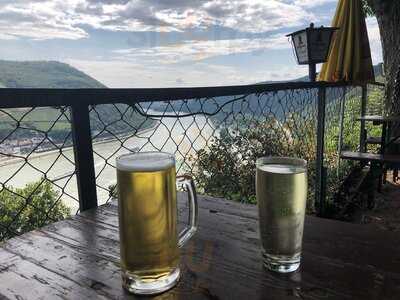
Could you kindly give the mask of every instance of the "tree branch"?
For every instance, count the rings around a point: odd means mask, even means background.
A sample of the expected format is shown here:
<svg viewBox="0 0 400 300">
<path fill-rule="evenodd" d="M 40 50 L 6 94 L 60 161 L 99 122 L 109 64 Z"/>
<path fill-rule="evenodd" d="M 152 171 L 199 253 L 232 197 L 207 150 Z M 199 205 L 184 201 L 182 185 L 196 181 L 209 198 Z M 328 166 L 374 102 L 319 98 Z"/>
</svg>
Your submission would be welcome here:
<svg viewBox="0 0 400 300">
<path fill-rule="evenodd" d="M 393 6 L 393 5 L 397 3 L 398 0 L 361 0 L 363 3 L 364 10 L 366 13 L 366 15 L 373 15 L 379 12 L 381 13 L 390 10 Z"/>
<path fill-rule="evenodd" d="M 363 7 L 365 15 L 367 16 L 371 16 L 375 14 L 375 8 L 374 10 L 375 5 L 374 5 L 375 0 L 362 0 Z"/>
</svg>

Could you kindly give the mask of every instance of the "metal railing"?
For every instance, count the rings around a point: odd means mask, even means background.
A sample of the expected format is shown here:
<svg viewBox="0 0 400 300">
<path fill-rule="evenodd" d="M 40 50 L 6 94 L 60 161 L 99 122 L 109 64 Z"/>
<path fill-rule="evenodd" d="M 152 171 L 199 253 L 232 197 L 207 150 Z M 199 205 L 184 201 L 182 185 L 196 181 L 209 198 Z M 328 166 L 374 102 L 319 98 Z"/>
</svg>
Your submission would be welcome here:
<svg viewBox="0 0 400 300">
<path fill-rule="evenodd" d="M 218 194 L 213 186 L 201 179 L 202 174 L 222 176 L 219 171 L 230 167 L 228 174 L 241 171 L 237 166 L 227 165 L 236 158 L 245 161 L 255 155 L 294 155 L 306 158 L 311 162 L 311 179 L 315 188 L 310 197 L 315 197 L 316 208 L 322 215 L 324 206 L 327 170 L 324 165 L 327 160 L 327 149 L 331 152 L 332 146 L 327 146 L 326 133 L 328 129 L 343 123 L 344 99 L 349 98 L 363 106 L 361 88 L 338 83 L 287 82 L 283 83 L 219 87 L 147 89 L 0 89 L 0 161 L 0 214 L 8 216 L 0 220 L 0 240 L 23 232 L 25 227 L 19 225 L 27 209 L 40 210 L 36 201 L 37 193 L 47 195 L 43 187 L 49 184 L 53 190 L 50 204 L 41 213 L 43 217 L 27 229 L 40 226 L 59 219 L 60 215 L 53 212 L 59 203 L 64 202 L 71 208 L 83 211 L 94 207 L 109 200 L 112 195 L 112 186 L 115 182 L 114 160 L 117 155 L 130 151 L 152 150 L 174 152 L 179 162 L 177 172 L 190 172 L 200 175 L 198 179 L 205 193 Z M 216 159 L 217 168 L 202 165 L 199 161 L 211 147 L 228 147 L 228 156 Z M 251 189 L 242 193 L 243 187 L 237 182 L 228 182 L 234 194 L 237 189 L 240 195 L 251 195 Z M 343 125 L 335 143 L 343 147 Z M 19 204 L 11 211 L 6 207 L 10 202 Z M 243 148 L 243 140 L 247 142 L 244 153 L 236 153 Z M 24 186 L 33 181 L 37 182 L 30 186 Z M 213 159 L 209 152 L 206 159 Z"/>
</svg>

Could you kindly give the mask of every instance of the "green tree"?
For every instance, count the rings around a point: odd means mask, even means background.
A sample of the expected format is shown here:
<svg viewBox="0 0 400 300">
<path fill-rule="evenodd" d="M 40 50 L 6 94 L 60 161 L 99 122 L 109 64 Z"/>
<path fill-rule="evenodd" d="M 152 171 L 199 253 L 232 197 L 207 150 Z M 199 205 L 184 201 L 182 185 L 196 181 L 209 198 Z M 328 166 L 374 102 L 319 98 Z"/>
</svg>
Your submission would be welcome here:
<svg viewBox="0 0 400 300">
<path fill-rule="evenodd" d="M 233 128 L 223 128 L 218 136 L 214 137 L 208 148 L 198 151 L 197 155 L 191 158 L 193 166 L 193 171 L 199 191 L 209 195 L 249 203 L 256 203 L 255 190 L 255 162 L 258 157 L 267 156 L 284 156 L 299 157 L 308 161 L 308 212 L 314 212 L 316 140 L 316 123 L 312 115 L 306 117 L 302 110 L 285 116 L 285 122 L 280 122 L 274 118 L 260 119 L 249 118 Z M 328 168 L 327 181 L 327 201 L 332 207 L 331 216 L 339 217 L 336 211 L 343 211 L 341 207 L 333 202 L 342 184 L 343 180 L 353 168 L 353 163 L 344 161 L 338 166 L 339 119 L 340 103 L 339 99 L 333 99 L 327 106 L 327 112 L 325 135 L 324 165 Z M 360 123 L 355 120 L 360 114 L 360 96 L 348 94 L 343 122 L 343 150 L 350 150 L 355 151 L 358 146 L 360 131 Z M 368 102 L 368 109 L 372 111 L 378 111 L 382 109 L 383 95 L 382 91 L 378 89 L 370 91 Z M 370 134 L 380 136 L 377 127 L 369 124 L 368 130 Z"/>
<path fill-rule="evenodd" d="M 400 36 L 398 32 L 400 25 L 400 1 L 396 0 L 363 0 L 366 12 L 371 15 L 375 15 L 377 19 L 380 32 L 386 77 L 386 107 L 394 112 L 392 113 L 400 114 L 400 105 L 398 97 L 400 97 L 400 85 L 395 82 L 400 80 L 400 56 L 399 52 L 400 46 Z"/>
<path fill-rule="evenodd" d="M 23 188 L 4 187 L 0 193 L 0 239 L 9 238 L 17 234 L 21 234 L 59 220 L 63 219 L 71 214 L 71 210 L 63 204 L 60 198 L 59 192 L 55 191 L 51 182 L 43 178 L 39 181 L 34 183 L 28 184 Z"/>
<path fill-rule="evenodd" d="M 301 128 L 297 127 L 299 115 L 291 115 L 285 124 L 273 119 L 265 121 L 253 120 L 244 121 L 236 130 L 223 129 L 219 136 L 215 137 L 208 149 L 199 150 L 196 157 L 192 158 L 195 178 L 200 191 L 210 195 L 248 203 L 256 203 L 255 192 L 255 162 L 258 157 L 273 155 L 274 156 L 292 156 L 304 158 L 309 161 L 313 161 L 315 154 L 315 137 L 313 133 L 315 126 L 313 119 L 307 121 L 303 120 Z M 309 168 L 310 188 L 314 179 L 314 165 L 310 163 Z M 313 190 L 310 189 L 309 199 L 313 199 Z M 309 201 L 309 209 L 313 208 L 313 201 Z"/>
</svg>

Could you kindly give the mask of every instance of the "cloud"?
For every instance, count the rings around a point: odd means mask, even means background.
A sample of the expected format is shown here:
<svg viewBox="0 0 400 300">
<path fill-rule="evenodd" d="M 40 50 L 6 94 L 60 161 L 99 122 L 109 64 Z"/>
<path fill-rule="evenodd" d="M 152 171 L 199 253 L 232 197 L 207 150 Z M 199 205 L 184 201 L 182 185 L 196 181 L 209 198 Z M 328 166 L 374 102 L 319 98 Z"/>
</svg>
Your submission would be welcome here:
<svg viewBox="0 0 400 300">
<path fill-rule="evenodd" d="M 16 0 L 11 1 L 0 1 L 0 38 L 10 35 L 35 39 L 52 39 L 56 38 L 75 39 L 80 39 L 88 36 L 84 26 L 113 31 L 155 31 L 160 32 L 183 31 L 195 29 L 204 29 L 216 26 L 227 28 L 242 32 L 252 33 L 267 32 L 285 27 L 291 27 L 303 24 L 314 18 L 313 14 L 302 7 L 298 1 L 264 0 L 171 0 L 167 1 L 151 0 Z"/>
<path fill-rule="evenodd" d="M 330 3 L 335 3 L 338 1 L 336 0 L 294 0 L 293 3 L 294 5 L 309 8 L 311 8 L 323 5 Z"/>
<path fill-rule="evenodd" d="M 77 39 L 89 36 L 84 30 L 76 26 L 76 17 L 72 14 L 69 5 L 60 6 L 61 2 L 55 1 L 43 1 L 38 0 L 34 1 L 15 1 L 7 3 L 0 2 L 0 32 L 1 36 L 26 37 L 39 40 L 46 39 L 60 38 L 67 39 Z"/>
<path fill-rule="evenodd" d="M 17 37 L 11 34 L 5 33 L 0 32 L 0 40 L 14 40 L 18 39 Z"/>
<path fill-rule="evenodd" d="M 111 88 L 146 88 L 165 87 L 184 86 L 188 87 L 232 85 L 257 83 L 267 81 L 278 81 L 294 79 L 306 75 L 308 70 L 306 66 L 278 66 L 272 67 L 267 70 L 263 69 L 253 70 L 255 69 L 245 70 L 235 66 L 214 65 L 202 62 L 196 62 L 190 65 L 181 66 L 173 65 L 153 65 L 144 63 L 140 64 L 127 61 L 103 60 L 68 60 L 66 62 L 92 76 Z"/>
<path fill-rule="evenodd" d="M 205 41 L 195 40 L 185 41 L 179 44 L 163 46 L 140 48 L 134 48 L 114 50 L 113 53 L 116 54 L 115 59 L 124 60 L 129 60 L 135 62 L 143 62 L 164 64 L 168 64 L 191 61 L 200 61 L 209 58 L 224 55 L 228 55 L 244 53 L 249 53 L 257 51 L 262 51 L 270 49 L 287 49 L 291 47 L 289 42 L 283 33 L 266 38 L 243 39 L 223 40 L 203 40 Z"/>
<path fill-rule="evenodd" d="M 117 1 L 106 1 L 106 3 L 99 1 L 97 5 L 102 5 L 104 11 L 109 19 L 100 24 L 105 28 L 111 30 L 122 30 L 126 31 L 139 30 L 168 31 L 182 31 L 195 28 L 207 28 L 211 26 L 220 26 L 230 28 L 239 31 L 256 33 L 269 31 L 284 27 L 297 26 L 314 17 L 312 13 L 308 12 L 299 6 L 292 3 L 287 3 L 277 0 L 271 0 L 267 1 L 261 0 L 174 0 L 170 1 L 142 0 L 137 0 L 124 3 Z"/>
<path fill-rule="evenodd" d="M 202 6 L 204 10 L 215 24 L 242 31 L 249 32 L 263 32 L 285 27 L 289 27 L 298 26 L 316 17 L 311 12 L 304 9 L 299 5 L 291 1 L 271 0 L 267 1 L 261 0 L 232 0 L 228 1 L 224 0 L 209 1 Z"/>
</svg>

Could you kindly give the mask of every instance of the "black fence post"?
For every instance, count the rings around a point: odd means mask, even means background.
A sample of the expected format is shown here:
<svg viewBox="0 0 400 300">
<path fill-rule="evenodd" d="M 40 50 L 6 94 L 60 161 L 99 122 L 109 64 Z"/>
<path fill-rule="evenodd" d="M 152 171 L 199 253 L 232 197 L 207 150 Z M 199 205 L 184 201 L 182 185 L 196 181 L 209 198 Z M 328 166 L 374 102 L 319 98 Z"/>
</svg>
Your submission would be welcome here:
<svg viewBox="0 0 400 300">
<path fill-rule="evenodd" d="M 342 91 L 342 96 L 340 99 L 340 107 L 339 126 L 339 134 L 338 147 L 337 152 L 338 150 L 337 169 L 337 177 L 341 176 L 340 175 L 340 169 L 341 161 L 340 156 L 342 151 L 343 141 L 344 120 L 345 116 L 343 115 L 345 114 L 346 98 L 347 88 L 343 86 Z"/>
<path fill-rule="evenodd" d="M 319 217 L 324 215 L 325 201 L 325 184 L 326 170 L 324 170 L 324 145 L 325 123 L 325 118 L 326 96 L 326 88 L 321 86 L 318 90 L 317 119 L 317 138 L 316 161 L 316 176 L 315 199 L 315 203 L 319 205 L 318 213 Z"/>
<path fill-rule="evenodd" d="M 95 174 L 90 123 L 89 112 L 88 105 L 84 104 L 75 103 L 71 105 L 72 125 L 72 133 L 74 145 L 74 154 L 76 169 L 76 173 L 79 199 L 80 211 L 83 211 L 92 208 L 97 207 L 97 199 Z"/>
<path fill-rule="evenodd" d="M 366 152 L 366 135 L 365 124 L 365 120 L 361 120 L 360 129 L 360 144 L 359 142 L 361 152 Z M 366 85 L 362 85 L 362 89 L 361 106 L 361 117 L 365 116 L 366 112 L 367 104 L 367 87 Z"/>
</svg>

